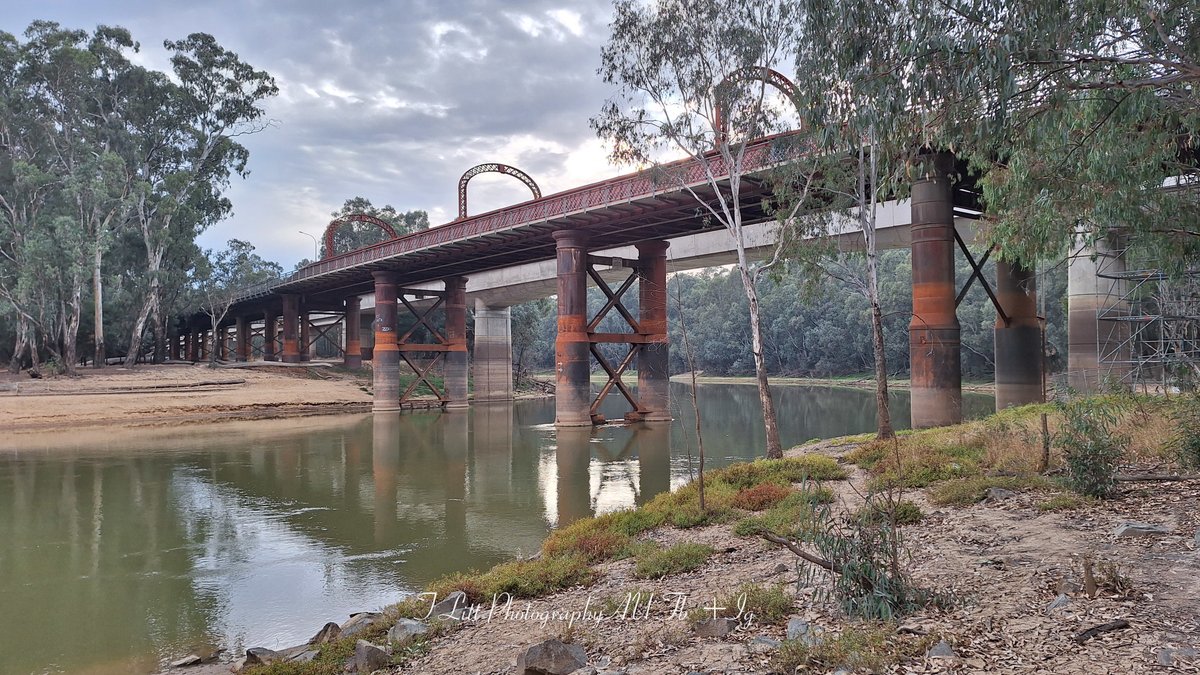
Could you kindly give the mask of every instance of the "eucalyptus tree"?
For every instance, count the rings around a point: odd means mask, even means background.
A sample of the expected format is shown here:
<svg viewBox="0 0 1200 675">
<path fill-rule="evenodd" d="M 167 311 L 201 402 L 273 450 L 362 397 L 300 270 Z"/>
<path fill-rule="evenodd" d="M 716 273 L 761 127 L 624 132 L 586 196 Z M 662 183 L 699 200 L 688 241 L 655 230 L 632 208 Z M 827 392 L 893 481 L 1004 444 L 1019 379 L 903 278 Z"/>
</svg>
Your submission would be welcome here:
<svg viewBox="0 0 1200 675">
<path fill-rule="evenodd" d="M 146 290 L 133 328 L 125 367 L 134 366 L 147 321 L 153 321 L 156 359 L 164 354 L 168 318 L 163 306 L 164 263 L 172 250 L 184 252 L 199 233 L 228 214 L 233 206 L 222 194 L 233 175 L 246 176 L 249 152 L 237 139 L 267 127 L 263 101 L 279 92 L 272 77 L 241 60 L 237 54 L 220 46 L 210 34 L 194 33 L 181 40 L 163 42 L 170 55 L 173 79 L 161 73 L 145 73 L 141 83 L 143 104 L 133 118 L 139 141 L 133 149 L 136 185 L 133 219 L 142 234 L 146 257 Z"/>
<path fill-rule="evenodd" d="M 703 217 L 722 225 L 732 238 L 737 255 L 737 267 L 748 302 L 752 352 L 764 421 L 768 457 L 781 457 L 782 451 L 765 362 L 757 286 L 760 278 L 778 262 L 778 257 L 757 266 L 748 257 L 743 209 L 748 143 L 783 127 L 782 117 L 769 103 L 765 78 L 736 77 L 745 73 L 761 73 L 779 64 L 794 46 L 796 17 L 791 4 L 746 0 L 616 0 L 610 38 L 603 50 L 600 73 L 606 82 L 617 85 L 617 94 L 591 122 L 598 134 L 612 143 L 614 159 L 622 163 L 651 164 L 664 154 L 683 154 L 701 166 L 707 183 L 705 191 L 695 190 L 682 177 L 663 172 L 662 178 L 691 193 Z"/>
<path fill-rule="evenodd" d="M 223 250 L 217 251 L 208 250 L 198 263 L 196 273 L 196 296 L 200 311 L 209 317 L 212 330 L 208 351 L 211 363 L 215 363 L 218 356 L 219 327 L 241 290 L 247 287 L 277 278 L 282 274 L 282 268 L 276 263 L 264 260 L 254 252 L 254 246 L 246 241 L 231 239 Z"/>
</svg>

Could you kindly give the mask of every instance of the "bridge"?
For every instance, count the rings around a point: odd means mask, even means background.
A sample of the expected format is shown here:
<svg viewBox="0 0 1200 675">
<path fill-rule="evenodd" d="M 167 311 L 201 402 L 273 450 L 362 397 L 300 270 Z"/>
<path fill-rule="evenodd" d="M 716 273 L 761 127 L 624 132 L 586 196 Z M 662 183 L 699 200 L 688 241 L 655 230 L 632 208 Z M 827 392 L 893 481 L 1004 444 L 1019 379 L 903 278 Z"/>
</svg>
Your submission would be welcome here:
<svg viewBox="0 0 1200 675">
<path fill-rule="evenodd" d="M 283 279 L 242 293 L 219 328 L 218 357 L 301 363 L 317 341 L 339 325 L 344 334 L 338 346 L 348 368 L 371 359 L 376 412 L 391 412 L 414 403 L 414 393 L 422 383 L 434 393 L 437 404 L 448 409 L 468 406 L 467 302 L 475 302 L 474 400 L 512 398 L 510 305 L 557 294 L 556 381 L 556 424 L 581 427 L 602 421 L 597 411 L 603 399 L 616 390 L 629 402 L 628 420 L 669 421 L 666 281 L 668 272 L 733 263 L 733 240 L 721 225 L 705 217 L 701 200 L 716 201 L 716 188 L 728 195 L 729 174 L 718 160 L 689 159 L 545 196 L 532 184 L 533 200 L 474 216 L 466 216 L 465 188 L 474 167 L 460 184 L 460 218 L 450 223 L 341 254 L 332 251 L 334 221 L 326 235 L 326 257 Z M 976 270 L 968 283 L 982 282 L 996 307 L 996 395 L 998 408 L 1043 400 L 1042 344 L 1033 272 L 999 261 L 993 290 L 966 246 L 975 238 L 979 214 L 972 184 L 954 182 L 952 176 L 965 174 L 948 153 L 928 155 L 908 201 L 880 204 L 879 247 L 912 249 L 914 314 L 910 327 L 913 426 L 936 426 L 961 421 L 961 375 L 956 307 L 963 297 L 954 278 L 954 252 L 961 249 Z M 773 216 L 763 208 L 770 187 L 761 174 L 795 157 L 796 145 L 788 134 L 756 140 L 747 146 L 740 202 L 749 252 L 760 257 L 774 248 Z M 193 317 L 170 344 L 173 358 L 205 359 L 205 327 Z M 589 282 L 601 288 L 607 302 L 593 315 L 586 305 Z M 629 330 L 615 333 L 599 331 L 601 321 L 613 311 L 622 317 Z M 597 347 L 603 344 L 626 344 L 625 357 L 613 364 Z M 594 397 L 590 377 L 593 359 L 609 378 Z M 622 298 L 636 286 L 639 302 L 636 316 L 625 307 Z M 620 375 L 636 365 L 637 389 L 627 388 Z M 862 237 L 852 226 L 839 233 L 847 247 Z M 1089 319 L 1085 308 L 1071 314 L 1072 327 Z M 416 375 L 402 391 L 401 364 Z M 432 375 L 440 369 L 443 385 L 438 387 Z M 367 215 L 343 220 L 372 220 Z M 369 315 L 371 331 L 362 330 Z"/>
</svg>

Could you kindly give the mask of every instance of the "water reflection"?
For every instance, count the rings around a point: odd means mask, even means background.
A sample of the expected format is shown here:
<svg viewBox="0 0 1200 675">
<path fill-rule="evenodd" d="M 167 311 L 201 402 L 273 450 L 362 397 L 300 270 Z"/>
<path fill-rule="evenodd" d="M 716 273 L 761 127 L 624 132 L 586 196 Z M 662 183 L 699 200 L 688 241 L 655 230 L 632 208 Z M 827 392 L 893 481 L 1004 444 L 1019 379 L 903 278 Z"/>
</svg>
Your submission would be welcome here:
<svg viewBox="0 0 1200 675">
<path fill-rule="evenodd" d="M 32 442 L 0 452 L 0 643 L 0 672 L 149 672 L 157 659 L 208 639 L 234 650 L 253 645 L 278 647 L 304 640 L 325 620 L 343 620 L 350 612 L 382 606 L 450 571 L 478 569 L 537 550 L 549 527 L 644 502 L 689 478 L 695 463 L 694 416 L 684 389 L 675 386 L 676 422 L 555 431 L 553 400 L 484 405 L 453 414 L 407 414 L 249 422 L 169 430 L 110 431 L 43 448 Z M 871 430 L 874 410 L 870 392 L 779 387 L 776 392 L 784 443 Z M 704 386 L 699 396 L 711 466 L 754 457 L 763 441 L 754 386 Z M 900 394 L 893 412 L 898 426 L 907 423 L 906 397 Z M 603 412 L 612 420 L 622 414 L 618 401 Z M 967 401 L 977 411 L 986 407 L 987 398 Z"/>
</svg>

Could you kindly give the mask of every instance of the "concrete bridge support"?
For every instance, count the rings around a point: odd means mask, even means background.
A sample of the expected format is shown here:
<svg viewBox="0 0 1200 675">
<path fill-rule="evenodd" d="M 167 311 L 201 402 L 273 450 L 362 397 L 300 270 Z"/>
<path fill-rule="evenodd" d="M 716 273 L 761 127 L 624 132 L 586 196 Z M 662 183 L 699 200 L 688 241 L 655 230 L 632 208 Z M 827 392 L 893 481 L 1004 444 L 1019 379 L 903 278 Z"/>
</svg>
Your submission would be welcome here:
<svg viewBox="0 0 1200 675">
<path fill-rule="evenodd" d="M 248 317 L 244 316 L 239 316 L 236 320 L 236 361 L 241 362 L 246 362 L 250 360 L 251 348 L 250 321 Z"/>
<path fill-rule="evenodd" d="M 359 296 L 349 296 L 345 301 L 344 333 L 345 337 L 344 356 L 344 366 L 348 368 L 360 368 L 362 364 L 361 343 L 361 301 Z"/>
<path fill-rule="evenodd" d="M 464 408 L 468 406 L 468 363 L 466 325 L 466 287 L 467 279 L 463 277 L 453 277 L 445 280 L 445 326 L 447 349 L 444 360 L 444 369 L 443 373 L 447 399 L 446 408 Z"/>
<path fill-rule="evenodd" d="M 1044 361 L 1041 323 L 1037 313 L 1036 276 L 1034 271 L 1018 264 L 996 261 L 997 286 L 996 295 L 1005 315 L 997 317 L 994 333 L 995 375 L 996 410 L 1044 401 L 1043 384 L 1043 365 Z"/>
<path fill-rule="evenodd" d="M 309 313 L 306 307 L 301 306 L 298 319 L 299 329 L 299 347 L 300 361 L 305 362 L 310 361 L 313 355 L 314 349 L 314 342 L 311 337 L 311 325 Z"/>
<path fill-rule="evenodd" d="M 1080 238 L 1073 247 L 1068 269 L 1068 386 L 1081 393 L 1095 393 L 1110 381 L 1122 381 L 1128 374 L 1128 364 L 1117 363 L 1129 357 L 1121 354 L 1121 345 L 1128 340 L 1128 323 L 1120 321 L 1105 321 L 1100 317 L 1106 309 L 1116 314 L 1128 313 L 1124 298 L 1126 285 L 1118 276 L 1125 272 L 1125 260 L 1108 239 L 1102 237 L 1089 246 Z"/>
<path fill-rule="evenodd" d="M 513 399 L 513 363 L 511 329 L 511 307 L 491 307 L 477 300 L 474 315 L 474 400 L 478 402 L 485 401 L 505 401 Z"/>
<path fill-rule="evenodd" d="M 300 299 L 298 295 L 285 293 L 282 297 L 282 362 L 287 363 L 299 363 L 301 359 L 301 354 L 299 330 L 300 314 Z"/>
<path fill-rule="evenodd" d="M 921 428 L 958 424 L 962 419 L 960 329 L 955 310 L 956 287 L 954 262 L 955 242 L 951 174 L 955 166 L 952 154 L 942 152 L 926 156 L 921 177 L 913 183 L 911 201 L 911 228 L 913 303 L 913 317 L 910 324 L 910 351 L 912 427 Z"/>
<path fill-rule="evenodd" d="M 556 425 L 560 427 L 591 426 L 590 343 L 588 334 L 587 289 L 587 234 L 577 230 L 564 230 L 552 234 L 556 243 L 558 307 L 557 334 L 555 345 L 556 357 Z"/>
<path fill-rule="evenodd" d="M 399 372 L 400 354 L 397 342 L 397 288 L 394 272 L 373 272 L 375 292 L 375 311 L 373 361 L 373 411 L 377 413 L 393 412 L 400 410 L 400 391 Z"/>
<path fill-rule="evenodd" d="M 277 361 L 278 357 L 276 350 L 276 324 L 279 316 L 272 310 L 266 310 L 264 313 L 264 324 L 263 335 L 262 356 L 264 361 Z"/>
</svg>

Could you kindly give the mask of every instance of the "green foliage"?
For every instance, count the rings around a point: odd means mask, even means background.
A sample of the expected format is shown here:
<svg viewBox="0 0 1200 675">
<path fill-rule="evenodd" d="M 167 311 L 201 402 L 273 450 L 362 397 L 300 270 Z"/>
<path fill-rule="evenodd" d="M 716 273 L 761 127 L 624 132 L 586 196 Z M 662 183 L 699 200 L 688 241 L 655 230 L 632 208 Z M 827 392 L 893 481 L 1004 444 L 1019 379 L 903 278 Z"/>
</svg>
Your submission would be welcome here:
<svg viewBox="0 0 1200 675">
<path fill-rule="evenodd" d="M 734 525 L 734 533 L 740 536 L 756 536 L 764 532 L 768 532 L 787 537 L 798 537 L 804 531 L 812 527 L 813 505 L 832 502 L 834 496 L 825 489 L 807 489 L 794 492 L 764 513 L 740 520 Z"/>
<path fill-rule="evenodd" d="M 736 508 L 754 511 L 760 511 L 773 506 L 788 496 L 791 492 L 790 488 L 774 483 L 763 483 L 752 487 L 745 488 L 738 492 L 734 499 L 733 504 Z"/>
<path fill-rule="evenodd" d="M 949 480 L 937 484 L 929 489 L 930 501 L 939 505 L 966 506 L 980 502 L 984 499 L 988 490 L 992 487 L 1015 491 L 1043 488 L 1047 485 L 1046 480 L 1035 477 L 995 476 L 997 477 L 978 476 L 974 477 Z"/>
<path fill-rule="evenodd" d="M 743 584 L 731 592 L 716 598 L 717 616 L 721 617 L 736 618 L 746 621 L 752 618 L 754 622 L 763 625 L 779 624 L 793 611 L 794 599 L 784 585 L 762 585 L 748 582 Z M 713 617 L 713 611 L 695 607 L 689 614 L 689 619 L 694 623 Z"/>
<path fill-rule="evenodd" d="M 589 565 L 587 557 L 577 554 L 545 556 L 530 560 L 519 560 L 499 565 L 482 574 L 474 571 L 449 575 L 430 584 L 426 590 L 443 597 L 457 590 L 465 592 L 470 603 L 490 602 L 493 598 L 506 593 L 518 598 L 528 598 L 537 597 L 573 586 L 591 584 L 596 577 L 596 573 Z"/>
<path fill-rule="evenodd" d="M 873 500 L 870 505 L 865 505 L 856 514 L 858 518 L 866 520 L 871 526 L 894 520 L 896 525 L 909 525 L 919 523 L 923 518 L 923 514 L 919 506 L 909 500 L 903 500 L 895 504 L 894 508 L 878 500 Z"/>
<path fill-rule="evenodd" d="M 692 542 L 683 542 L 667 548 L 649 548 L 638 554 L 633 574 L 640 578 L 660 578 L 664 576 L 690 571 L 700 568 L 714 551 L 711 546 Z"/>
<path fill-rule="evenodd" d="M 936 642 L 936 636 L 925 636 L 921 638 L 906 639 L 897 634 L 896 625 L 882 622 L 872 622 L 847 626 L 838 635 L 826 637 L 813 645 L 800 640 L 787 640 L 782 643 L 773 665 L 784 672 L 823 672 L 845 667 L 870 672 L 882 672 L 890 665 L 897 664 L 905 659 L 919 657 Z"/>
<path fill-rule="evenodd" d="M 1062 405 L 1063 422 L 1054 438 L 1053 444 L 1061 450 L 1066 464 L 1066 483 L 1069 488 L 1085 496 L 1100 498 L 1107 497 L 1115 483 L 1115 476 L 1124 447 L 1128 442 L 1127 438 L 1116 433 L 1113 429 L 1117 423 L 1117 414 L 1120 403 L 1112 400 L 1094 399 L 1080 399 Z"/>
<path fill-rule="evenodd" d="M 1053 496 L 1036 504 L 1036 508 L 1042 511 L 1052 512 L 1057 511 L 1075 510 L 1087 506 L 1095 505 L 1095 500 L 1091 498 L 1081 496 L 1076 494 L 1065 493 Z"/>
<path fill-rule="evenodd" d="M 798 483 L 809 480 L 841 480 L 846 478 L 846 472 L 838 465 L 836 460 L 826 455 L 814 454 L 806 454 L 801 456 L 778 459 L 763 459 L 737 464 L 710 472 L 708 479 L 742 489 L 766 482 L 774 482 L 782 484 Z"/>
<path fill-rule="evenodd" d="M 1169 442 L 1168 449 L 1174 453 L 1181 465 L 1191 469 L 1200 469 L 1200 395 L 1193 393 L 1177 399 L 1169 414 L 1177 429 Z"/>
<path fill-rule="evenodd" d="M 631 542 L 630 536 L 618 530 L 614 525 L 616 519 L 609 517 L 600 517 L 583 519 L 555 531 L 543 542 L 542 553 L 547 556 L 570 554 L 579 554 L 591 562 L 626 556 Z"/>
</svg>

